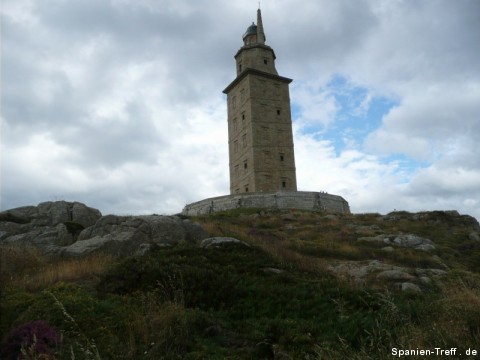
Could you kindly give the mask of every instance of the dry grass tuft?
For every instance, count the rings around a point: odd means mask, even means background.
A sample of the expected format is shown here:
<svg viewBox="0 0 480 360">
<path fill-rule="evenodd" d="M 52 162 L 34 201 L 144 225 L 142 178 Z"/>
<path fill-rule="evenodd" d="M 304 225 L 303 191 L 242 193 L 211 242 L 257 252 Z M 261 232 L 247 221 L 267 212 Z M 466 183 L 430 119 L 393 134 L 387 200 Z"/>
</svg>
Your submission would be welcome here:
<svg viewBox="0 0 480 360">
<path fill-rule="evenodd" d="M 113 260 L 112 256 L 105 254 L 96 254 L 80 259 L 68 259 L 52 260 L 47 257 L 34 248 L 22 248 L 11 246 L 3 246 L 1 249 L 1 257 L 2 263 L 1 276 L 2 284 L 20 288 L 34 292 L 45 288 L 58 282 L 90 281 L 104 273 Z"/>
<path fill-rule="evenodd" d="M 7 245 L 2 245 L 0 248 L 0 280 L 2 287 L 13 282 L 22 277 L 37 273 L 39 269 L 46 266 L 48 260 L 37 248 L 29 246 Z"/>
<path fill-rule="evenodd" d="M 155 298 L 148 294 L 142 294 L 142 311 L 129 314 L 130 318 L 128 322 L 127 330 L 128 336 L 128 347 L 132 356 L 137 353 L 139 348 L 143 349 L 148 347 L 144 354 L 154 353 L 173 354 L 183 353 L 185 349 L 184 339 L 188 338 L 188 328 L 186 323 L 185 308 L 180 304 L 168 302 L 160 305 Z"/>
<path fill-rule="evenodd" d="M 430 304 L 430 314 L 427 320 L 419 324 L 411 325 L 398 340 L 398 348 L 421 348 L 425 349 L 431 347 L 432 345 L 444 348 L 451 347 L 459 347 L 472 346 L 469 344 L 477 344 L 480 339 L 480 279 L 473 280 L 475 287 L 466 286 L 462 279 L 458 278 L 449 280 L 442 289 L 443 296 Z M 419 359 L 422 357 L 412 357 L 412 359 Z"/>
</svg>

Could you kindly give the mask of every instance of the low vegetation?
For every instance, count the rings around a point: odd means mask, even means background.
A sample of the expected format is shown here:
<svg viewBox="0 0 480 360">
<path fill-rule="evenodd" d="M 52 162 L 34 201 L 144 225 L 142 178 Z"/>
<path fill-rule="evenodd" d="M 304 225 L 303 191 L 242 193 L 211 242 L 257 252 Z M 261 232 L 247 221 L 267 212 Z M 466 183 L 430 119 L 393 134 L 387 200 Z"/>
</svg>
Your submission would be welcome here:
<svg viewBox="0 0 480 360">
<path fill-rule="evenodd" d="M 473 224 L 453 220 L 442 212 L 427 214 L 414 219 L 411 214 L 400 212 L 381 217 L 377 214 L 334 216 L 310 212 L 268 213 L 258 210 L 242 210 L 195 218 L 212 236 L 234 237 L 251 245 L 231 244 L 205 249 L 195 244 L 183 243 L 173 247 L 155 248 L 142 257 L 115 258 L 100 254 L 80 259 L 48 259 L 34 249 L 5 246 L 1 248 L 1 309 L 0 327 L 3 359 L 329 359 L 392 359 L 392 349 L 480 349 L 480 245 L 469 237 Z M 421 293 L 402 292 L 386 282 L 356 283 L 329 270 L 329 265 L 338 262 L 357 262 L 375 260 L 395 265 L 416 268 L 448 269 L 448 273 L 439 280 L 423 287 Z M 356 241 L 361 236 L 374 236 L 380 233 L 413 233 L 433 240 L 438 248 L 430 253 L 401 247 L 386 253 L 380 244 Z M 409 355 L 409 359 L 425 358 Z"/>
</svg>

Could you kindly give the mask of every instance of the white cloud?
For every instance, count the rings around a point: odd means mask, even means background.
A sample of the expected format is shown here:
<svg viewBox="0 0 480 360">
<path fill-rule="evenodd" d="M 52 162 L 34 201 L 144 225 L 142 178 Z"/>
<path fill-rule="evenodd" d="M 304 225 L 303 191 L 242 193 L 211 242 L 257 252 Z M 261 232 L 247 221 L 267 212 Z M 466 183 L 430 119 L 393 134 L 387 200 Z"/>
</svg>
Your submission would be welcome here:
<svg viewBox="0 0 480 360">
<path fill-rule="evenodd" d="M 295 137 L 295 149 L 298 184 L 299 190 L 316 191 L 325 191 L 343 196 L 349 203 L 352 211 L 357 212 L 385 212 L 392 211 L 395 203 L 401 205 L 399 193 L 402 189 L 401 178 L 401 170 L 395 163 L 383 164 L 377 157 L 354 150 L 346 150 L 337 155 L 333 147 L 329 141 L 319 141 L 308 135 L 301 135 L 297 133 Z M 391 201 L 394 196 L 396 201 Z"/>
<path fill-rule="evenodd" d="M 323 89 L 310 83 L 300 83 L 302 84 L 292 86 L 292 101 L 298 108 L 299 112 L 295 120 L 302 127 L 318 126 L 327 127 L 334 121 L 338 110 L 338 105 L 336 100 L 332 93 L 327 89 L 323 88 Z"/>
<path fill-rule="evenodd" d="M 148 0 L 51 1 L 5 0 L 2 4 L 2 179 L 1 209 L 61 198 L 83 201 L 108 213 L 178 212 L 184 203 L 228 193 L 228 169 L 226 108 L 222 90 L 234 77 L 234 54 L 241 45 L 241 34 L 255 17 L 256 8 L 240 0 L 227 3 L 213 0 L 208 5 L 189 0 L 160 2 Z M 478 68 L 480 28 L 480 3 L 474 0 L 400 1 L 363 0 L 359 1 L 304 1 L 301 6 L 291 0 L 262 4 L 267 43 L 275 49 L 279 74 L 295 79 L 290 89 L 295 118 L 295 144 L 298 183 L 302 190 L 321 190 L 345 196 L 354 211 L 418 210 L 451 208 L 480 217 L 479 206 L 480 140 L 480 72 Z M 341 116 L 365 117 L 364 131 L 342 129 L 338 136 L 348 143 L 345 149 L 336 148 L 336 138 L 324 138 L 340 127 Z M 383 118 L 380 126 L 369 118 L 369 111 L 378 97 L 392 100 L 393 107 Z M 330 82 L 336 75 L 348 80 L 343 98 Z M 412 158 L 413 167 L 392 159 L 391 154 Z M 362 89 L 361 96 L 355 97 L 354 89 Z"/>
</svg>

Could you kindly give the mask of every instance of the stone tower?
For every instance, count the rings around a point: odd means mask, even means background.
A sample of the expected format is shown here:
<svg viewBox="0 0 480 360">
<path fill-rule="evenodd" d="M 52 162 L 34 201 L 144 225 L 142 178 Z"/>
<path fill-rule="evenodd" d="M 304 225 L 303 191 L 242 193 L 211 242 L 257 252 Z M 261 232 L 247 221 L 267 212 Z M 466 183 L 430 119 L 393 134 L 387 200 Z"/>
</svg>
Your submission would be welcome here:
<svg viewBox="0 0 480 360">
<path fill-rule="evenodd" d="M 227 95 L 228 107 L 228 124 L 229 144 L 230 194 L 250 192 L 297 191 L 289 91 L 289 85 L 292 80 L 278 75 L 275 65 L 276 56 L 272 48 L 265 44 L 265 37 L 260 8 L 257 13 L 257 26 L 253 23 L 247 29 L 243 37 L 244 44 L 235 55 L 237 76 L 226 88 L 223 92 Z"/>
</svg>

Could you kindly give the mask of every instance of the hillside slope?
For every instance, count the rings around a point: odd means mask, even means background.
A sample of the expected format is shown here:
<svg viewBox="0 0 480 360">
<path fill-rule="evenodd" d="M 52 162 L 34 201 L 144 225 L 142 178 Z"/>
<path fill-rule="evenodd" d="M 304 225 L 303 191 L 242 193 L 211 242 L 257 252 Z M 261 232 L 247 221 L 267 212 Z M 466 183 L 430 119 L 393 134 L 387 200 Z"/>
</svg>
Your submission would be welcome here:
<svg viewBox="0 0 480 360">
<path fill-rule="evenodd" d="M 467 356 L 467 349 L 480 350 L 480 227 L 474 218 L 453 212 L 443 212 L 337 215 L 309 212 L 268 212 L 260 210 L 244 210 L 193 218 L 211 237 L 233 237 L 241 242 L 210 241 L 215 246 L 201 246 L 201 242 L 182 240 L 172 245 L 153 244 L 144 254 L 117 257 L 106 249 L 81 258 L 50 258 L 35 248 L 11 243 L 1 245 L 2 265 L 1 271 L 2 293 L 0 325 L 3 357 L 14 356 L 20 351 L 37 359 L 42 352 L 56 358 L 147 359 L 382 359 L 392 358 L 392 349 L 457 349 L 456 358 L 476 358 Z M 17 340 L 36 333 L 38 337 L 28 339 L 23 345 Z M 436 359 L 453 357 L 436 355 Z M 419 355 L 408 359 L 425 358 Z"/>
</svg>

